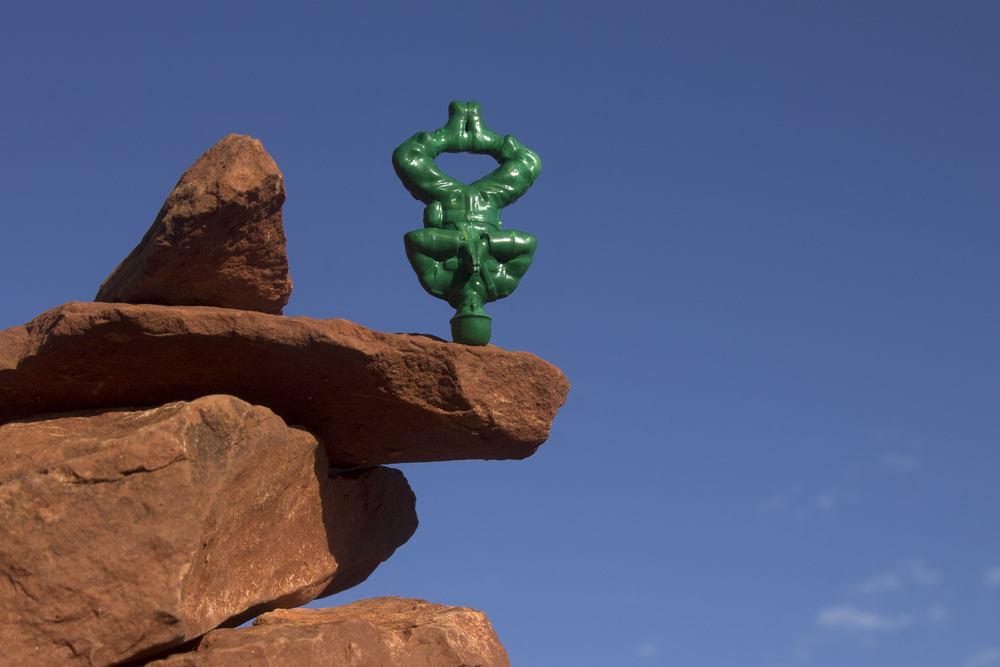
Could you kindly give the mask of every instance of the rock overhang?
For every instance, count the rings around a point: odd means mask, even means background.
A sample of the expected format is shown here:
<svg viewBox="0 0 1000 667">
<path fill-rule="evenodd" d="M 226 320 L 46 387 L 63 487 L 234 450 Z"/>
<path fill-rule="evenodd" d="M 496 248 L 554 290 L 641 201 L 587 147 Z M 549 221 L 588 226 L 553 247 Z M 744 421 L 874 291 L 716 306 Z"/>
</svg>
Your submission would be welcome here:
<svg viewBox="0 0 1000 667">
<path fill-rule="evenodd" d="M 379 333 L 345 320 L 292 317 L 213 307 L 70 302 L 40 315 L 26 325 L 0 332 L 0 423 L 42 414 L 84 409 L 150 406 L 224 393 L 271 409 L 289 424 L 304 426 L 322 439 L 332 466 L 345 467 L 466 459 L 524 459 L 547 439 L 551 423 L 567 396 L 570 385 L 560 370 L 529 353 L 448 343 L 427 335 Z"/>
</svg>

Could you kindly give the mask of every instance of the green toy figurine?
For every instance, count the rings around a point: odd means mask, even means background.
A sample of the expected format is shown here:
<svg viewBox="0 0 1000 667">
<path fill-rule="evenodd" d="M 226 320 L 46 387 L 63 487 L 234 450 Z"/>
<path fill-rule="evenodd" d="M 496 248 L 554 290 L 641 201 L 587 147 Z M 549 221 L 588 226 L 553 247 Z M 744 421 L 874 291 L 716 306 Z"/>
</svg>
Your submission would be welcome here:
<svg viewBox="0 0 1000 667">
<path fill-rule="evenodd" d="M 542 169 L 539 157 L 510 135 L 501 137 L 486 127 L 481 118 L 481 104 L 456 101 L 449 104 L 449 119 L 446 125 L 432 133 L 420 131 L 393 151 L 392 160 L 396 173 L 413 197 L 425 204 L 424 228 L 405 233 L 404 242 L 407 256 L 423 288 L 433 296 L 446 300 L 457 311 L 451 322 L 453 340 L 458 343 L 483 346 L 490 342 L 492 317 L 484 313 L 483 304 L 508 296 L 514 291 L 531 264 L 537 243 L 535 235 L 512 230 L 501 231 L 501 209 L 513 203 L 529 189 Z M 442 152 L 484 154 L 494 158 L 501 166 L 468 186 L 444 174 L 433 161 Z"/>
</svg>

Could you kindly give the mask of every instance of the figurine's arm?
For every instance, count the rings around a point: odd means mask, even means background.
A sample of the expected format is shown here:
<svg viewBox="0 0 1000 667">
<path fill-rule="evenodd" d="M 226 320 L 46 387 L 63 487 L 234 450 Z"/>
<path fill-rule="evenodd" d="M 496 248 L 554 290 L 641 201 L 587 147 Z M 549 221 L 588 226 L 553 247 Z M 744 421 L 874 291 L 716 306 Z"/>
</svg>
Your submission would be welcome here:
<svg viewBox="0 0 1000 667">
<path fill-rule="evenodd" d="M 487 196 L 501 208 L 513 203 L 528 190 L 537 178 L 541 169 L 541 161 L 537 154 L 527 148 L 511 135 L 506 135 L 496 157 L 501 164 L 498 168 L 471 185 Z"/>
<path fill-rule="evenodd" d="M 446 149 L 448 143 L 442 133 L 447 128 L 442 128 L 433 133 L 419 132 L 399 146 L 392 154 L 392 161 L 396 174 L 413 197 L 427 205 L 433 202 L 451 199 L 462 185 L 438 169 L 434 162 L 434 158 Z"/>
<path fill-rule="evenodd" d="M 463 184 L 448 176 L 435 166 L 434 159 L 443 152 L 458 153 L 464 152 L 490 155 L 500 163 L 504 162 L 504 152 L 509 142 L 486 127 L 481 117 L 481 105 L 474 101 L 466 103 L 456 101 L 449 104 L 449 119 L 445 126 L 432 133 L 419 132 L 401 145 L 394 152 L 392 158 L 395 171 L 409 192 L 417 199 L 428 205 L 434 201 L 445 203 L 460 195 Z M 517 146 L 526 151 L 513 137 L 508 137 Z M 530 186 L 530 181 L 515 198 Z M 517 149 L 511 149 L 511 155 L 517 154 Z M 497 178 L 511 180 L 505 175 Z"/>
</svg>

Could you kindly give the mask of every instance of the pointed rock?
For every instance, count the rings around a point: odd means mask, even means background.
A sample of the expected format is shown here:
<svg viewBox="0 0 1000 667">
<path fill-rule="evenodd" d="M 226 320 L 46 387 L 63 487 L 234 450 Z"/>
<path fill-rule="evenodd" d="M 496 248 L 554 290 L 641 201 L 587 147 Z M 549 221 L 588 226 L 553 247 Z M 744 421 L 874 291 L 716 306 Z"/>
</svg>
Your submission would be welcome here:
<svg viewBox="0 0 1000 667">
<path fill-rule="evenodd" d="M 288 427 L 270 411 L 227 396 L 208 396 L 189 403 L 175 403 L 145 411 L 78 412 L 53 418 L 9 423 L 0 429 L 0 663 L 14 665 L 103 667 L 154 654 L 193 639 L 225 623 L 237 624 L 269 609 L 295 606 L 360 583 L 416 529 L 415 499 L 400 471 L 373 467 L 330 476 L 325 453 L 311 433 Z"/>
<path fill-rule="evenodd" d="M 94 301 L 175 305 L 204 305 L 280 314 L 291 292 L 281 208 L 286 196 L 282 174 L 259 140 L 231 133 L 206 152 L 182 176 L 142 240 L 103 283 Z"/>
</svg>

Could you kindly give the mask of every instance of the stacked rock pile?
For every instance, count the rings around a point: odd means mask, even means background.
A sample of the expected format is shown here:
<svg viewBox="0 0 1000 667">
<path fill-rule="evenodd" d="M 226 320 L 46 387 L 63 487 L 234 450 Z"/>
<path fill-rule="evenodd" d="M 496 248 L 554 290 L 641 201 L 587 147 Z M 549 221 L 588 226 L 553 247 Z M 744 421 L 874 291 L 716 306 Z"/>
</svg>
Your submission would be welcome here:
<svg viewBox="0 0 1000 667">
<path fill-rule="evenodd" d="M 0 334 L 0 665 L 167 666 L 289 665 L 413 666 L 510 665 L 485 615 L 478 611 L 398 598 L 381 598 L 323 610 L 293 608 L 359 584 L 416 531 L 415 497 L 401 472 L 384 464 L 424 461 L 525 458 L 543 442 L 570 386 L 559 370 L 528 353 L 452 344 L 430 336 L 378 333 L 347 321 L 281 316 L 291 290 L 281 215 L 285 193 L 282 175 L 258 140 L 230 134 L 186 171 L 141 242 L 104 282 L 94 303 L 70 302 Z"/>
</svg>

